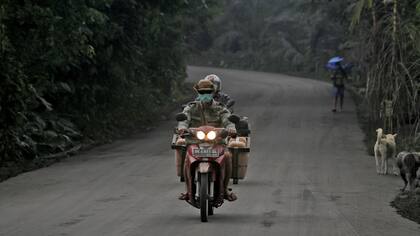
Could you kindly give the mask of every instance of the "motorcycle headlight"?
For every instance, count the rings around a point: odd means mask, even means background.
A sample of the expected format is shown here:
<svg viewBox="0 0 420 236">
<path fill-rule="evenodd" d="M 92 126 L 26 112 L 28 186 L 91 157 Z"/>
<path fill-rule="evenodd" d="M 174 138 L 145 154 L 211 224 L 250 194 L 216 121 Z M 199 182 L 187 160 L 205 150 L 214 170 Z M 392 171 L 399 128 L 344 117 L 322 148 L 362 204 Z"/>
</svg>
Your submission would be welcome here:
<svg viewBox="0 0 420 236">
<path fill-rule="evenodd" d="M 198 131 L 196 135 L 199 140 L 201 140 L 205 139 L 205 135 L 206 136 L 204 132 L 202 131 Z"/>
<path fill-rule="evenodd" d="M 207 134 L 207 138 L 210 140 L 214 140 L 216 137 L 216 132 L 215 131 L 211 131 Z"/>
</svg>

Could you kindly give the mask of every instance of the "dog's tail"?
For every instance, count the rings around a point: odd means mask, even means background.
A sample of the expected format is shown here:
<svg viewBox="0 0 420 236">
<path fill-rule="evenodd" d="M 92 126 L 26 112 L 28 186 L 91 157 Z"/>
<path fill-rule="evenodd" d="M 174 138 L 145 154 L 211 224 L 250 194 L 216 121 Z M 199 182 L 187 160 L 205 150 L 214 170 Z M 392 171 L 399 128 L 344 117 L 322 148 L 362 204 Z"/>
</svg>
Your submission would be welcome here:
<svg viewBox="0 0 420 236">
<path fill-rule="evenodd" d="M 381 128 L 379 128 L 376 130 L 377 134 L 377 143 L 380 143 L 383 135 L 383 129 Z"/>
</svg>

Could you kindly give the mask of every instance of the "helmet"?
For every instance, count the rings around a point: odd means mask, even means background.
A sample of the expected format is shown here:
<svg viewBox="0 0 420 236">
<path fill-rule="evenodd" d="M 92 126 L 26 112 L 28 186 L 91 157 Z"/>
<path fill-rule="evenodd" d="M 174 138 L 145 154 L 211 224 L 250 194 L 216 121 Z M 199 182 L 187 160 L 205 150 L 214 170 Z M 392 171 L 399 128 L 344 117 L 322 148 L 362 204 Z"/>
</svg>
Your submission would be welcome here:
<svg viewBox="0 0 420 236">
<path fill-rule="evenodd" d="M 218 76 L 214 74 L 209 74 L 211 75 L 208 75 L 203 79 L 211 81 L 214 85 L 215 87 L 216 92 L 221 91 L 221 87 L 222 85 L 221 80 Z"/>
<path fill-rule="evenodd" d="M 214 92 L 216 91 L 215 86 L 210 80 L 203 79 L 199 81 L 198 82 L 198 83 L 193 86 L 195 87 L 193 87 L 198 93 L 207 91 L 210 92 Z"/>
</svg>

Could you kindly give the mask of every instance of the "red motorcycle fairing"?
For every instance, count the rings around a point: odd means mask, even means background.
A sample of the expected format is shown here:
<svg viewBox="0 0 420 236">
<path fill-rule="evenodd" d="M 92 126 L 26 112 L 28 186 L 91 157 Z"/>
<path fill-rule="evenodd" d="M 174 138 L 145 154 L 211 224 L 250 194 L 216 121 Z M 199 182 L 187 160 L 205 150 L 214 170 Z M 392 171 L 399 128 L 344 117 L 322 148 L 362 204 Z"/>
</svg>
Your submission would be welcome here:
<svg viewBox="0 0 420 236">
<path fill-rule="evenodd" d="M 209 169 L 213 180 L 218 181 L 217 185 L 219 186 L 219 194 L 223 199 L 223 190 L 225 174 L 225 163 L 226 157 L 229 153 L 225 153 L 225 148 L 221 145 L 214 145 L 213 148 L 218 150 L 219 157 L 215 158 L 207 158 L 195 157 L 193 154 L 193 149 L 199 148 L 199 145 L 195 144 L 188 145 L 186 156 L 184 168 L 184 175 L 188 178 L 186 178 L 188 186 L 188 191 L 189 199 L 194 199 L 193 197 L 194 193 L 193 188 L 193 177 L 195 173 L 196 168 L 198 168 L 199 163 L 205 159 L 210 164 Z"/>
</svg>

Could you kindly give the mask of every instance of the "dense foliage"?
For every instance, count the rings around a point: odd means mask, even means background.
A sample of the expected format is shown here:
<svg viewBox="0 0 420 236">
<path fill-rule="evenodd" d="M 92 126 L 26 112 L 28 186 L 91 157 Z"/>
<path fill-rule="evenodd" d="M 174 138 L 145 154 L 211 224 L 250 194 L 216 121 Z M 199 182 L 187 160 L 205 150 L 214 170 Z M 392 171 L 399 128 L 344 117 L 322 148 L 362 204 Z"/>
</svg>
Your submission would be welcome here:
<svg viewBox="0 0 420 236">
<path fill-rule="evenodd" d="M 385 1 L 359 0 L 355 6 L 356 11 L 353 18 L 352 25 L 358 38 L 361 64 L 366 72 L 366 79 L 363 85 L 365 96 L 365 102 L 368 112 L 369 119 L 373 122 L 377 122 L 389 132 L 397 132 L 407 137 L 405 149 L 412 149 L 420 146 L 420 102 L 419 98 L 420 84 L 420 2 L 413 0 L 391 0 Z"/>
<path fill-rule="evenodd" d="M 317 1 L 303 0 L 225 0 L 224 12 L 215 18 L 207 31 L 210 37 L 208 50 L 204 52 L 197 52 L 194 56 L 193 60 L 202 64 L 226 67 L 232 67 L 259 70 L 287 72 L 307 72 L 314 73 L 323 72 L 324 63 L 331 55 L 340 54 L 349 46 L 345 44 L 347 31 L 346 23 L 350 17 L 349 1 L 335 1 L 321 0 Z"/>
<path fill-rule="evenodd" d="M 21 166 L 27 163 L 42 164 L 45 156 L 74 148 L 83 140 L 111 136 L 116 129 L 136 127 L 143 125 L 154 119 L 162 107 L 177 98 L 177 94 L 185 76 L 184 47 L 183 33 L 187 25 L 183 23 L 183 18 L 193 22 L 195 11 L 207 12 L 208 4 L 204 1 L 168 0 L 0 0 L 0 179 L 15 174 L 21 170 L 10 166 Z"/>
</svg>

